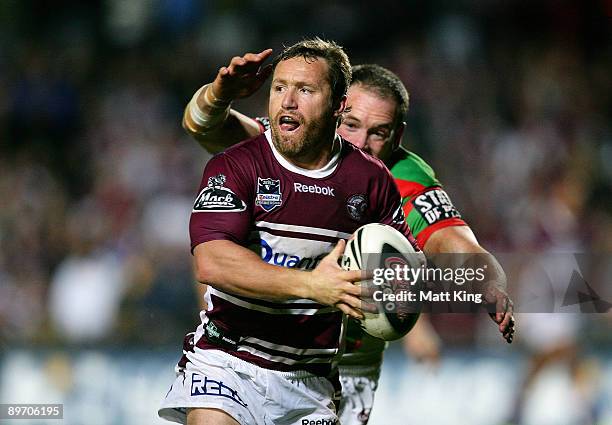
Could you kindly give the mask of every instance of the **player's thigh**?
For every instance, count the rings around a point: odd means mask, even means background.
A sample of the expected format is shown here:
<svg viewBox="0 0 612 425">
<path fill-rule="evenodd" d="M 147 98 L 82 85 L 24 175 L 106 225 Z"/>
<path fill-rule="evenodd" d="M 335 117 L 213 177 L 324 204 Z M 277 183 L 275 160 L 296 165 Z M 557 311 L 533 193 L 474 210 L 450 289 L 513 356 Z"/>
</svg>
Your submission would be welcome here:
<svg viewBox="0 0 612 425">
<path fill-rule="evenodd" d="M 241 425 L 237 421 L 224 411 L 218 409 L 204 408 L 192 408 L 187 410 L 187 425 Z"/>
</svg>

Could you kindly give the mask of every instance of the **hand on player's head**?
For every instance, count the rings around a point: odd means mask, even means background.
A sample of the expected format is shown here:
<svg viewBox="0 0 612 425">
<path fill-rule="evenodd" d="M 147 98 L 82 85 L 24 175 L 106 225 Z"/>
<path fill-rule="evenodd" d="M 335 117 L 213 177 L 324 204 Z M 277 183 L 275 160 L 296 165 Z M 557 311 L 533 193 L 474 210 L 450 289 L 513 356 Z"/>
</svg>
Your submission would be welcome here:
<svg viewBox="0 0 612 425">
<path fill-rule="evenodd" d="M 267 49 L 257 53 L 247 53 L 242 56 L 237 56 L 233 57 L 228 65 L 220 68 L 212 86 L 213 94 L 219 99 L 227 101 L 248 97 L 258 90 L 272 73 L 272 65 L 270 64 L 263 66 L 263 63 L 269 58 L 272 53 L 272 49 Z"/>
</svg>

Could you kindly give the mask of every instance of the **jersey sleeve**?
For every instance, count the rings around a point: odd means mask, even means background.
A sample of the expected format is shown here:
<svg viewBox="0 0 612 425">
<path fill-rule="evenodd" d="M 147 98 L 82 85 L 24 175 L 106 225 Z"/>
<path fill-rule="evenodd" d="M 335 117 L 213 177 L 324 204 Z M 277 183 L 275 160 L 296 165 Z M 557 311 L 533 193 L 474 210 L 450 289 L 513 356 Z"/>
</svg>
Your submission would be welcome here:
<svg viewBox="0 0 612 425">
<path fill-rule="evenodd" d="M 270 129 L 270 119 L 267 117 L 256 117 L 254 119 L 259 126 L 261 134 L 268 130 Z"/>
<path fill-rule="evenodd" d="M 407 223 L 417 240 L 419 247 L 423 248 L 430 236 L 438 230 L 446 227 L 468 225 L 466 223 L 437 178 L 434 171 L 428 164 L 415 154 L 410 152 L 405 159 L 396 164 L 391 171 L 399 188 Z"/>
<path fill-rule="evenodd" d="M 252 221 L 253 184 L 252 179 L 248 179 L 244 172 L 244 167 L 239 167 L 227 154 L 223 153 L 214 157 L 207 163 L 195 202 L 192 210 L 189 227 L 192 251 L 199 244 L 214 240 L 228 240 L 238 244 L 244 245 L 248 238 Z"/>
<path fill-rule="evenodd" d="M 394 180 L 389 172 L 385 169 L 385 175 L 379 195 L 380 215 L 377 220 L 381 223 L 389 225 L 395 228 L 406 236 L 406 237 L 417 251 L 420 249 L 415 238 L 412 233 L 410 228 L 405 219 L 399 190 Z"/>
</svg>

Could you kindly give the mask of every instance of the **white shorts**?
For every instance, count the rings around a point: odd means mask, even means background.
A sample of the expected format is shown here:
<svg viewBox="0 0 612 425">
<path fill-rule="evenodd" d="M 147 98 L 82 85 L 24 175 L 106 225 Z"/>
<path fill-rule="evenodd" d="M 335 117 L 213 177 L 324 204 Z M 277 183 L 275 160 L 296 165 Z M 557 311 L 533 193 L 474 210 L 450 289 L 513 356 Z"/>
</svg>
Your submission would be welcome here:
<svg viewBox="0 0 612 425">
<path fill-rule="evenodd" d="M 380 365 L 372 366 L 340 366 L 340 379 L 342 387 L 342 393 L 338 416 L 342 425 L 362 425 L 367 424 L 373 405 L 375 392 L 378 386 L 378 382 L 380 375 Z"/>
<path fill-rule="evenodd" d="M 218 350 L 203 350 L 195 347 L 195 352 L 189 354 L 189 361 L 184 370 L 180 371 L 166 396 L 158 413 L 160 417 L 174 422 L 186 423 L 186 408 L 214 408 L 226 412 L 242 425 L 283 424 L 315 425 L 338 425 L 338 420 L 334 403 L 339 395 L 329 379 L 316 376 L 306 371 L 286 372 L 275 371 L 259 367 Z"/>
</svg>

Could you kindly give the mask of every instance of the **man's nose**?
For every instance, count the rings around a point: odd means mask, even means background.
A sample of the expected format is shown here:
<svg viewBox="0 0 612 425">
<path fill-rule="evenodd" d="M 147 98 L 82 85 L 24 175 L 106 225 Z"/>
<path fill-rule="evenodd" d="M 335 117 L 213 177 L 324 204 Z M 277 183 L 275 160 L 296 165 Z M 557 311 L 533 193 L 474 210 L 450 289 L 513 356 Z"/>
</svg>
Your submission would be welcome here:
<svg viewBox="0 0 612 425">
<path fill-rule="evenodd" d="M 351 134 L 351 137 L 349 141 L 351 143 L 355 146 L 363 150 L 367 151 L 368 147 L 367 139 L 368 139 L 367 131 L 358 131 Z"/>
<path fill-rule="evenodd" d="M 296 109 L 297 107 L 297 103 L 295 94 L 295 90 L 291 89 L 287 89 L 283 96 L 282 103 L 282 107 L 285 109 Z"/>
</svg>

